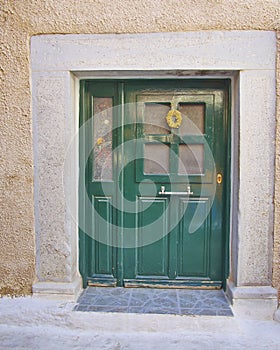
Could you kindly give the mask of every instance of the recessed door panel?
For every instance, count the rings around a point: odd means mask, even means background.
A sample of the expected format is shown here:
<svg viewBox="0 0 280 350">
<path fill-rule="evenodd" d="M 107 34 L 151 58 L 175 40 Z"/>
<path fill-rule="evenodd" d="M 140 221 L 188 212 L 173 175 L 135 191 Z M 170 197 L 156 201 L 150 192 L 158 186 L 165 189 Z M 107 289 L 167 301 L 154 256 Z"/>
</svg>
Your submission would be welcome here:
<svg viewBox="0 0 280 350">
<path fill-rule="evenodd" d="M 180 201 L 180 208 L 182 219 L 180 223 L 178 251 L 178 277 L 208 277 L 209 265 L 209 248 L 210 234 L 209 219 L 207 216 L 207 208 L 209 200 L 207 198 L 199 199 L 188 199 L 190 200 L 182 199 Z M 196 212 L 201 218 L 206 218 L 202 224 L 194 232 L 190 232 L 190 225 L 195 215 Z"/>
<path fill-rule="evenodd" d="M 168 272 L 169 250 L 167 232 L 167 225 L 168 221 L 166 207 L 167 204 L 165 199 L 149 197 L 139 197 L 139 208 L 137 233 L 138 241 L 136 255 L 136 277 L 142 277 L 156 276 L 158 277 L 167 276 Z M 158 230 L 164 232 L 163 239 L 158 240 L 155 242 L 147 244 L 147 238 L 153 230 Z M 156 225 L 153 224 L 154 222 L 151 212 L 159 219 Z"/>
</svg>

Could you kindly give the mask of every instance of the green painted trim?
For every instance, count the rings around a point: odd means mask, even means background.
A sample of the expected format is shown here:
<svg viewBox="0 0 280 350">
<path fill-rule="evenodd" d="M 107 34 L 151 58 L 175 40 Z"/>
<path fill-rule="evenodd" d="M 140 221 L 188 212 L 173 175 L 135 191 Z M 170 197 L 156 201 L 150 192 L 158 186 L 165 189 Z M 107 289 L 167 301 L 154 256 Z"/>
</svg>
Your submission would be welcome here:
<svg viewBox="0 0 280 350">
<path fill-rule="evenodd" d="M 226 107 L 226 112 L 225 139 L 227 147 L 226 153 L 225 172 L 225 176 L 226 180 L 224 183 L 223 193 L 224 191 L 226 199 L 225 197 L 224 203 L 225 209 L 224 228 L 225 232 L 224 239 L 224 262 L 223 285 L 223 289 L 226 290 L 227 280 L 229 276 L 230 270 L 230 238 L 231 216 L 231 196 L 232 192 L 231 183 L 231 173 L 232 143 L 232 117 L 231 113 L 232 103 L 232 89 L 231 80 L 227 79 L 226 83 L 227 83 L 226 90 L 228 95 L 226 101 L 229 103 Z"/>
<path fill-rule="evenodd" d="M 85 288 L 87 284 L 87 268 L 85 250 L 86 252 L 86 237 L 85 233 L 81 229 L 79 224 L 79 269 L 82 276 L 83 282 L 83 287 Z M 85 99 L 85 81 L 81 81 L 80 86 L 80 93 L 79 106 L 80 110 L 79 123 L 79 129 L 84 122 L 85 114 L 85 105 L 84 107 Z M 84 198 L 82 192 L 83 187 L 81 183 L 82 180 L 79 176 L 79 198 L 78 213 L 78 217 L 79 223 L 85 222 L 84 208 L 84 204 L 82 199 Z M 85 135 L 80 135 L 79 140 L 79 167 L 84 166 L 83 157 L 81 156 L 84 152 L 85 147 L 84 144 L 84 139 Z"/>
<path fill-rule="evenodd" d="M 120 175 L 120 181 L 118 182 L 120 193 L 123 193 L 124 175 L 122 170 L 121 172 L 122 166 L 122 161 L 124 157 L 124 152 L 123 143 L 124 137 L 123 132 L 119 133 L 116 133 L 115 137 L 116 141 L 116 145 L 120 147 L 121 151 L 118 152 L 117 167 L 117 171 Z M 124 258 L 124 249 L 119 247 L 116 250 L 116 268 L 117 286 L 121 287 L 123 284 L 124 268 L 123 264 Z M 124 109 L 124 83 L 120 81 L 117 87 L 117 99 L 116 104 L 122 106 L 117 117 L 117 125 L 124 125 L 125 112 Z M 116 212 L 116 220 L 120 227 L 123 227 L 123 217 L 118 209 Z M 116 198 L 118 208 L 124 208 L 123 202 L 123 198 L 124 197 L 120 196 Z M 123 246 L 122 241 L 123 243 L 123 235 L 120 229 L 116 233 L 120 244 L 119 246 Z"/>
</svg>

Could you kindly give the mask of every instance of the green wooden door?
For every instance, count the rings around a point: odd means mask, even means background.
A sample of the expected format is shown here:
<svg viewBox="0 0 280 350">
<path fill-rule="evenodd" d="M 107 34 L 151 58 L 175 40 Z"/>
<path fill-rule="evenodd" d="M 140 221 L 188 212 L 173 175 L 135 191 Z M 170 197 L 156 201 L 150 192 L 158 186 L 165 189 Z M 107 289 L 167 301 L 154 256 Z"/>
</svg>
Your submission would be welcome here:
<svg viewBox="0 0 280 350">
<path fill-rule="evenodd" d="M 80 167 L 86 169 L 80 178 L 80 268 L 85 284 L 131 286 L 196 286 L 218 288 L 222 286 L 227 273 L 227 219 L 228 215 L 227 178 L 229 148 L 228 143 L 228 96 L 229 82 L 225 80 L 157 80 L 117 81 L 81 81 L 81 100 Z"/>
</svg>

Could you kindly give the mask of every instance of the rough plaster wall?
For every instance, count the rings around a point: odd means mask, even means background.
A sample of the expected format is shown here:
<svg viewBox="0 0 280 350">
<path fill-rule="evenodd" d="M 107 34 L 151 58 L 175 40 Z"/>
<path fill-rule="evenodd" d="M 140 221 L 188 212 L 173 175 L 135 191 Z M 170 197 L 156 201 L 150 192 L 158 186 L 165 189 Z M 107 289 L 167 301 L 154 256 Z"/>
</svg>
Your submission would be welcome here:
<svg viewBox="0 0 280 350">
<path fill-rule="evenodd" d="M 11 6 L 5 6 L 0 21 L 1 33 L 0 72 L 1 89 L 0 104 L 0 143 L 1 147 L 0 158 L 0 228 L 1 232 L 0 239 L 0 294 L 9 293 L 13 294 L 28 293 L 31 289 L 31 284 L 34 274 L 34 239 L 33 194 L 32 153 L 30 99 L 29 67 L 27 27 L 18 16 L 11 10 Z"/>
<path fill-rule="evenodd" d="M 31 286 L 34 279 L 35 239 L 33 205 L 32 137 L 31 130 L 31 107 L 29 53 L 29 40 L 31 35 L 58 33 L 123 33 L 213 30 L 280 30 L 280 8 L 278 0 L 214 0 L 192 0 L 188 1 L 160 0 L 116 0 L 112 1 L 96 0 L 79 1 L 75 0 L 47 0 L 43 1 L 33 0 L 0 0 L 0 30 L 1 36 L 0 69 L 1 92 L 0 101 L 0 206 L 0 294 L 26 294 L 31 292 Z M 276 190 L 276 210 L 274 285 L 280 286 L 279 258 L 280 252 L 280 192 Z M 278 150 L 276 179 L 280 182 L 280 127 L 278 127 Z M 280 81 L 278 60 L 278 86 Z M 278 101 L 280 97 L 278 87 Z M 278 117 L 280 113 L 278 103 Z"/>
<path fill-rule="evenodd" d="M 276 151 L 275 174 L 275 202 L 274 239 L 274 250 L 273 273 L 273 285 L 278 288 L 279 299 L 280 301 L 280 33 L 278 30 L 277 35 L 277 48 L 278 46 L 277 55 L 277 89 L 276 93 L 277 93 L 276 115 L 277 119 L 276 134 Z"/>
</svg>

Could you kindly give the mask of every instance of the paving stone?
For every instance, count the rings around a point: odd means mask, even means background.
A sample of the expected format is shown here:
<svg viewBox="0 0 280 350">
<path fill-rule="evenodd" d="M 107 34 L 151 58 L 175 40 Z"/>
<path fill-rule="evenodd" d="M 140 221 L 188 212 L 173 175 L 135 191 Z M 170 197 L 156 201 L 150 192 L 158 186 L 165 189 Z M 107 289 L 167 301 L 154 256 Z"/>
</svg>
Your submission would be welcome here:
<svg viewBox="0 0 280 350">
<path fill-rule="evenodd" d="M 202 290 L 168 289 L 142 288 L 124 288 L 118 287 L 114 288 L 106 287 L 87 287 L 78 300 L 78 305 L 73 309 L 76 311 L 101 312 L 123 312 L 148 314 L 152 313 L 157 314 L 199 315 L 220 316 L 233 316 L 231 309 L 223 291 L 221 290 Z"/>
</svg>

